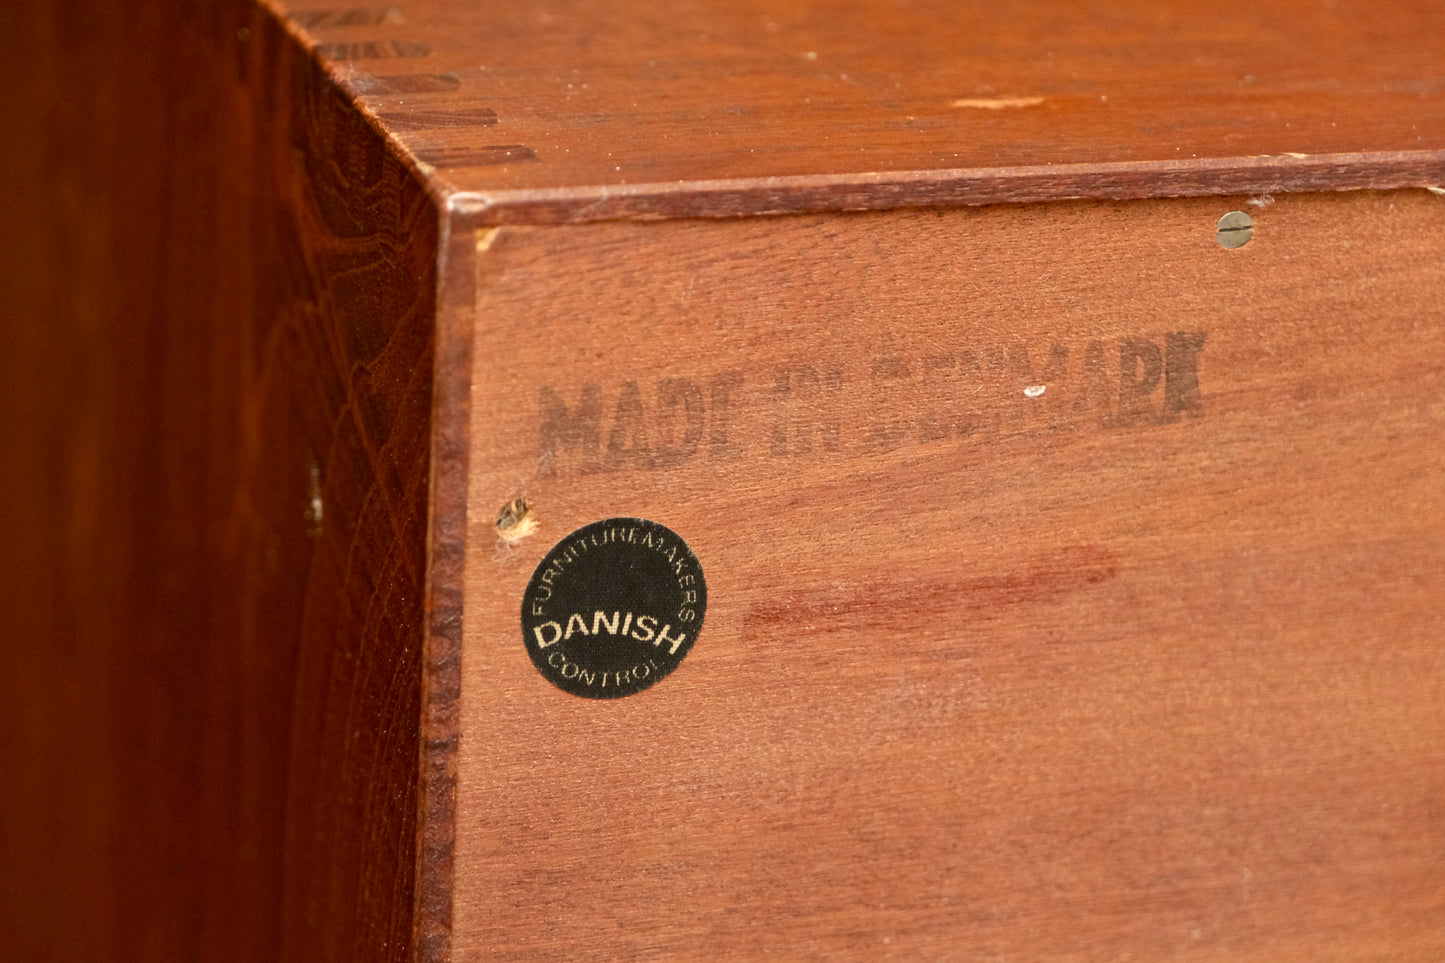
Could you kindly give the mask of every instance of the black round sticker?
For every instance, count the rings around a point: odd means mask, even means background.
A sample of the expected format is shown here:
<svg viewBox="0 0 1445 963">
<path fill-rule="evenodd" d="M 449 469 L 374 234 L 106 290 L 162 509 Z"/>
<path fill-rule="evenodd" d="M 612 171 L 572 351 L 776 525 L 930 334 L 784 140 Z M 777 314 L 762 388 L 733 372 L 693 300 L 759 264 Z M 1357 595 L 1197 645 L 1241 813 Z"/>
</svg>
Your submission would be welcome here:
<svg viewBox="0 0 1445 963">
<path fill-rule="evenodd" d="M 533 573 L 522 602 L 522 630 L 528 653 L 540 673 L 561 690 L 588 698 L 619 698 L 647 689 L 675 670 L 692 647 L 702 626 L 706 605 L 706 588 L 700 563 L 682 539 L 666 527 L 650 520 L 622 517 L 594 522 L 571 533 L 548 552 Z"/>
</svg>

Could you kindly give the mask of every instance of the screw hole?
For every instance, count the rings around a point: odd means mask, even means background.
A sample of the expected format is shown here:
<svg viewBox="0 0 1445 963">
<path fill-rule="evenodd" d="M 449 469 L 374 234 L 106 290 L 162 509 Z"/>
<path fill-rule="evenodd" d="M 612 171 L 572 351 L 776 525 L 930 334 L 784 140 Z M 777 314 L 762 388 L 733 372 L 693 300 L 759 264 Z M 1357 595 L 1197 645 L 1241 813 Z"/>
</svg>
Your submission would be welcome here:
<svg viewBox="0 0 1445 963">
<path fill-rule="evenodd" d="M 514 544 L 533 532 L 537 524 L 535 516 L 524 497 L 518 497 L 504 504 L 498 512 L 496 520 L 496 528 L 500 537 L 510 544 Z"/>
</svg>

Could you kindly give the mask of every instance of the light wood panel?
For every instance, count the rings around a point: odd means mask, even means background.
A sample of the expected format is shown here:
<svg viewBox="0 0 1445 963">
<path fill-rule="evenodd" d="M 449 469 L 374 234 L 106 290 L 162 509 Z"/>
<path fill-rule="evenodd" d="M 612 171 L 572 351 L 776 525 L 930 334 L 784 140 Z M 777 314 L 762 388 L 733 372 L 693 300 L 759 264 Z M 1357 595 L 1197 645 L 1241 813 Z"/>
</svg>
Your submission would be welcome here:
<svg viewBox="0 0 1445 963">
<path fill-rule="evenodd" d="M 300 2 L 287 7 L 334 72 L 434 179 L 480 222 L 508 223 L 832 208 L 876 208 L 1088 196 L 1127 197 L 1440 184 L 1445 178 L 1445 129 L 1439 121 L 1445 88 L 1445 11 L 1426 0 L 1391 4 L 1388 15 L 1363 0 L 1256 0 L 1056 3 L 923 2 L 871 3 L 825 0 L 794 3 L 600 0 L 509 0 L 480 4 L 443 0 L 410 0 L 365 8 Z"/>
<path fill-rule="evenodd" d="M 502 230 L 479 235 L 462 691 L 453 959 L 897 958 L 902 959 L 1431 959 L 1443 952 L 1440 795 L 1445 746 L 1439 642 L 1445 623 L 1439 447 L 1445 434 L 1442 200 L 1423 191 L 1336 196 L 1048 205 L 927 213 Z M 709 584 L 707 623 L 686 662 L 652 690 L 610 704 L 553 689 L 530 664 L 519 629 L 521 591 L 542 553 L 580 524 L 620 514 L 654 518 L 678 532 L 698 554 Z M 492 529 L 498 508 L 524 494 L 540 528 L 509 546 Z M 1237 206 L 1254 212 L 1255 238 L 1234 252 L 1215 242 L 1214 221 Z M 688 379 L 704 402 L 700 427 L 684 404 L 658 405 L 659 379 Z M 635 383 L 644 416 L 618 399 Z"/>
</svg>

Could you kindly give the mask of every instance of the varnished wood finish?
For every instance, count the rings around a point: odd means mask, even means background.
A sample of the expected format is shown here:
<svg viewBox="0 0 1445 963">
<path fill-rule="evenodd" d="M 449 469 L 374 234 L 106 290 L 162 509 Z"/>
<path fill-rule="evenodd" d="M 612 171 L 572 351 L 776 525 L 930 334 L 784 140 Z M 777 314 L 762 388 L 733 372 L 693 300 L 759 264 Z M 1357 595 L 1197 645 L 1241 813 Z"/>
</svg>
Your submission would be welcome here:
<svg viewBox="0 0 1445 963">
<path fill-rule="evenodd" d="M 983 959 L 1432 960 L 1444 954 L 1441 795 L 1445 788 L 1445 716 L 1439 648 L 1445 625 L 1445 503 L 1439 484 L 1445 388 L 1445 201 L 1423 191 L 1284 198 L 1264 207 L 1236 198 L 568 228 L 500 229 L 479 253 L 474 405 L 453 959 Z M 709 579 L 708 621 L 683 667 L 650 691 L 612 704 L 576 698 L 551 687 L 530 664 L 519 634 L 517 600 L 542 553 L 580 524 L 624 514 L 661 520 L 689 541 Z M 540 528 L 517 546 L 501 544 L 490 525 L 498 507 L 525 494 Z M 1255 238 L 1235 252 L 1215 242 L 1214 221 L 1237 206 L 1254 212 Z M 664 379 L 688 379 L 702 410 L 659 403 Z"/>
<path fill-rule="evenodd" d="M 1442 954 L 1440 494 L 1443 199 L 1420 189 L 1445 184 L 1445 17 L 1438 4 L 1274 1 L 1059 4 L 438 0 L 360 7 L 242 0 L 195 5 L 79 3 L 17 11 L 0 40 L 14 138 L 0 155 L 6 198 L 0 571 L 0 933 L 16 959 L 412 960 L 811 957 L 1437 960 Z M 686 664 L 655 690 L 610 705 L 563 696 L 532 670 L 515 624 L 521 583 L 557 536 L 596 518 L 632 512 L 668 523 L 696 549 L 713 588 L 706 631 Z M 539 529 L 515 545 L 497 542 L 497 508 L 525 494 Z M 1255 216 L 1257 236 L 1237 252 L 1217 246 L 1213 222 L 1233 207 Z"/>
<path fill-rule="evenodd" d="M 21 136 L 5 142 L 4 347 L 5 443 L 0 538 L 0 957 L 9 960 L 407 960 L 412 927 L 437 209 L 421 185 L 274 16 L 241 2 L 207 6 L 164 4 L 23 5 L 2 46 Z"/>
<path fill-rule="evenodd" d="M 428 633 L 423 675 L 422 758 L 414 960 L 439 961 L 450 958 L 457 790 L 457 757 L 461 736 L 459 719 L 464 607 L 463 580 L 466 558 L 469 485 L 470 369 L 474 353 L 475 267 L 476 237 L 470 232 L 458 232 L 447 239 L 436 332 L 436 377 L 433 408 L 428 585 Z"/>
<path fill-rule="evenodd" d="M 1365 0 L 1258 0 L 996 4 L 982 0 L 873 3 L 827 0 L 799 3 L 590 0 L 470 2 L 416 0 L 360 15 L 297 13 L 322 51 L 335 57 L 336 75 L 478 224 L 753 213 L 1039 200 L 1415 186 L 1445 182 L 1445 131 L 1439 121 L 1445 86 L 1445 11 L 1431 2 L 1392 3 L 1388 17 Z"/>
</svg>

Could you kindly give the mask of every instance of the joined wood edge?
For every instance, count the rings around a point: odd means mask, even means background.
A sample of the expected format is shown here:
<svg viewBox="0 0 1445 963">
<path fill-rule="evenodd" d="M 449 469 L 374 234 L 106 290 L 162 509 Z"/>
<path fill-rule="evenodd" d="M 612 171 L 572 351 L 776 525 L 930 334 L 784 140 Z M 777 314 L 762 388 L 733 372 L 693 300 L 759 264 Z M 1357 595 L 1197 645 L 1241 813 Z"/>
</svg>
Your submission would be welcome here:
<svg viewBox="0 0 1445 963">
<path fill-rule="evenodd" d="M 1253 194 L 1338 192 L 1359 190 L 1438 189 L 1445 184 L 1445 150 L 1305 155 L 1292 154 L 1243 157 L 845 174 L 486 192 L 451 192 L 444 198 L 455 228 L 466 229 L 495 226 L 580 224 L 601 221 L 739 217 L 1081 200 L 1125 200 Z"/>
<path fill-rule="evenodd" d="M 463 596 L 468 495 L 473 296 L 473 245 L 470 233 L 453 231 L 448 217 L 441 210 L 439 223 L 436 317 L 435 323 L 426 589 L 426 633 L 423 656 L 416 899 L 412 960 L 416 963 L 443 963 L 450 959 L 456 823 L 457 760 L 460 737 L 459 703 L 461 691 Z"/>
<path fill-rule="evenodd" d="M 314 39 L 289 16 L 278 0 L 254 0 L 257 8 L 276 22 L 283 34 L 319 66 L 325 79 L 366 122 L 372 134 L 399 160 L 434 204 L 438 220 L 433 347 L 426 559 L 421 646 L 421 711 L 418 720 L 417 796 L 412 935 L 406 958 L 414 963 L 446 963 L 451 957 L 451 940 L 456 802 L 456 761 L 460 736 L 458 712 L 461 681 L 462 579 L 465 547 L 471 364 L 471 235 L 456 229 L 439 180 L 380 121 L 376 113 L 354 94 L 334 62 L 322 56 Z"/>
<path fill-rule="evenodd" d="M 1445 186 L 1445 150 L 1246 157 L 893 172 L 871 172 L 473 192 L 455 189 L 383 124 L 307 31 L 288 16 L 278 0 L 254 0 L 311 59 L 438 205 L 439 229 L 426 589 L 418 777 L 419 783 L 413 942 L 408 955 L 416 963 L 443 963 L 450 960 L 461 671 L 462 579 L 465 552 L 474 252 L 471 231 L 499 226 L 583 224 L 603 221 L 717 218 L 971 206 L 1088 199 L 1106 200 L 1423 188 Z"/>
<path fill-rule="evenodd" d="M 314 60 L 387 146 L 413 172 L 457 231 L 502 226 L 583 224 L 604 221 L 742 217 L 954 207 L 1075 200 L 1126 200 L 1284 193 L 1312 193 L 1445 187 L 1445 150 L 1351 152 L 1323 154 L 1280 154 L 1106 162 L 782 176 L 470 191 L 454 187 L 446 175 L 419 158 L 361 96 L 341 64 L 322 55 L 318 41 L 286 12 L 281 0 L 256 0 Z"/>
<path fill-rule="evenodd" d="M 450 214 L 448 199 L 452 191 L 436 174 L 435 169 L 421 161 L 394 132 L 387 127 L 376 110 L 366 102 L 358 92 L 353 78 L 347 75 L 345 62 L 325 57 L 320 48 L 320 43 L 306 28 L 292 18 L 282 0 L 252 0 L 258 8 L 275 21 L 286 35 L 304 51 L 320 68 L 331 85 L 365 121 L 389 152 L 401 161 L 436 204 L 445 221 Z"/>
</svg>

